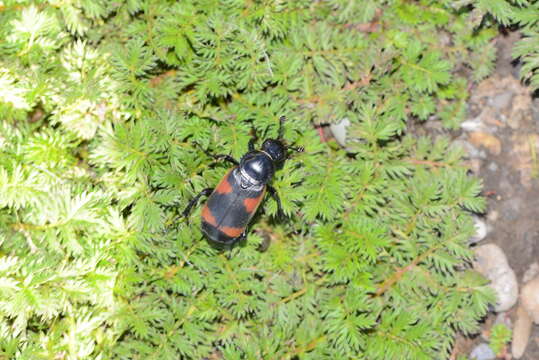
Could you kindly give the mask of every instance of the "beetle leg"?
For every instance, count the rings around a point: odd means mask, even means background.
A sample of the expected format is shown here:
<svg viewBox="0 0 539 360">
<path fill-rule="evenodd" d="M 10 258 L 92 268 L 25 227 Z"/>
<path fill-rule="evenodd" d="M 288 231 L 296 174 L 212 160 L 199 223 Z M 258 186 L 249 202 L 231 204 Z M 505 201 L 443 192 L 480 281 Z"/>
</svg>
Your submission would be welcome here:
<svg viewBox="0 0 539 360">
<path fill-rule="evenodd" d="M 207 188 L 203 190 L 198 194 L 190 201 L 185 209 L 182 213 L 183 217 L 187 218 L 192 208 L 198 201 L 202 196 L 208 196 L 212 193 L 213 189 L 214 188 Z"/>
<path fill-rule="evenodd" d="M 226 256 L 228 260 L 231 260 L 233 251 L 232 252 L 233 248 L 242 243 L 246 239 L 247 235 L 247 229 L 246 229 L 236 238 L 235 238 L 233 242 L 229 244 L 225 245 L 219 247 L 219 250 L 227 250 L 227 252 Z"/>
<path fill-rule="evenodd" d="M 231 156 L 229 155 L 223 154 L 211 155 L 212 154 L 208 155 L 212 157 L 216 160 L 225 160 L 234 164 L 235 165 L 239 165 L 239 162 Z"/>
<path fill-rule="evenodd" d="M 233 242 L 227 245 L 220 247 L 220 250 L 226 250 L 227 254 L 225 255 L 228 260 L 231 260 L 233 255 L 233 251 L 232 251 L 235 247 L 246 239 L 247 235 L 247 229 L 245 229 Z"/>
<path fill-rule="evenodd" d="M 248 151 L 254 151 L 255 149 L 255 143 L 258 138 L 257 139 L 256 131 L 253 126 L 251 132 L 252 136 L 251 137 L 249 140 L 248 145 Z"/>
<path fill-rule="evenodd" d="M 248 151 L 254 151 L 255 149 L 255 143 L 258 138 L 256 134 L 256 129 L 253 127 L 252 126 L 251 133 L 251 137 L 248 143 Z"/>
<path fill-rule="evenodd" d="M 247 237 L 247 229 L 245 229 L 243 233 L 240 235 L 238 243 L 239 242 L 240 242 L 246 239 Z"/>
<path fill-rule="evenodd" d="M 285 217 L 284 216 L 284 212 L 283 212 L 281 203 L 280 198 L 276 190 L 271 185 L 267 185 L 267 187 L 269 194 L 273 197 L 277 204 L 278 210 L 278 216 L 281 218 Z"/>
<path fill-rule="evenodd" d="M 304 151 L 304 147 L 297 147 L 287 146 L 286 149 L 288 149 L 298 152 L 302 152 Z"/>
<path fill-rule="evenodd" d="M 255 149 L 255 145 L 256 137 L 254 136 L 252 137 L 251 137 L 248 143 L 248 151 L 254 151 Z"/>
<path fill-rule="evenodd" d="M 217 161 L 221 160 L 225 160 L 230 162 L 234 164 L 235 165 L 239 165 L 239 162 L 231 156 L 226 154 L 218 154 L 216 155 L 211 153 L 198 144 L 199 143 L 194 142 L 195 145 L 203 152 L 209 157 L 210 157 Z"/>
</svg>

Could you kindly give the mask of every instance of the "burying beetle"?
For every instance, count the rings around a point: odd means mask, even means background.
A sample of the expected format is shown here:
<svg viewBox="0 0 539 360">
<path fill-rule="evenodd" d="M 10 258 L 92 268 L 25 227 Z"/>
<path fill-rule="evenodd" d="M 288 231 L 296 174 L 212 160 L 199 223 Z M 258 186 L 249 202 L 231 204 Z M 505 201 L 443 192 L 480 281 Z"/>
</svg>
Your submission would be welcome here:
<svg viewBox="0 0 539 360">
<path fill-rule="evenodd" d="M 236 165 L 227 172 L 215 189 L 207 188 L 203 190 L 191 200 L 181 215 L 188 217 L 192 208 L 202 196 L 209 196 L 202 210 L 201 228 L 203 233 L 214 247 L 221 249 L 227 249 L 246 238 L 248 225 L 255 214 L 264 197 L 266 190 L 274 197 L 278 207 L 278 213 L 282 214 L 281 201 L 276 191 L 269 183 L 273 177 L 277 166 L 286 159 L 286 151 L 290 149 L 301 153 L 304 148 L 296 148 L 285 145 L 282 138 L 284 133 L 283 123 L 286 117 L 282 116 L 279 120 L 280 124 L 277 139 L 265 139 L 260 150 L 255 150 L 254 146 L 256 136 L 250 139 L 248 146 L 248 152 L 241 158 L 239 163 L 229 155 L 217 155 L 213 158 L 226 160 Z"/>
</svg>

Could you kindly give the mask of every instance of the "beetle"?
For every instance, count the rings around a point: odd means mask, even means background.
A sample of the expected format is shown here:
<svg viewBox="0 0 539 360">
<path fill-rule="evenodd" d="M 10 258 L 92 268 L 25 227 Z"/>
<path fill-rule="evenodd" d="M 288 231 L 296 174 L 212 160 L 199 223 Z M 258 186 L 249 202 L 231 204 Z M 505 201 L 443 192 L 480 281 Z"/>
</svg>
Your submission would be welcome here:
<svg viewBox="0 0 539 360">
<path fill-rule="evenodd" d="M 288 148 L 301 153 L 304 148 L 296 148 L 285 145 L 283 139 L 285 117 L 283 115 L 279 120 L 278 139 L 265 139 L 260 150 L 255 150 L 254 144 L 257 136 L 252 137 L 248 144 L 248 152 L 241 158 L 239 162 L 229 155 L 214 155 L 214 159 L 224 159 L 235 165 L 227 172 L 215 188 L 207 188 L 203 190 L 191 200 L 181 215 L 187 219 L 190 212 L 202 196 L 209 196 L 201 212 L 201 230 L 213 246 L 220 249 L 230 248 L 246 238 L 248 225 L 255 214 L 265 195 L 266 191 L 273 196 L 277 204 L 279 214 L 282 214 L 281 201 L 275 189 L 269 184 L 273 178 L 276 168 L 285 161 Z"/>
</svg>

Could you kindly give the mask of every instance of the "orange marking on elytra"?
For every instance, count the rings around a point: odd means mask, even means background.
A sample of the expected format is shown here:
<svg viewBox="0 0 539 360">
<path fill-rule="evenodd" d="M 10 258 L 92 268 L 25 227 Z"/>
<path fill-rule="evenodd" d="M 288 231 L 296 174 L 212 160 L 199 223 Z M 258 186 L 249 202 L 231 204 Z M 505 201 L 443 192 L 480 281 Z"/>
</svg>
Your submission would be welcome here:
<svg viewBox="0 0 539 360">
<path fill-rule="evenodd" d="M 246 198 L 243 202 L 247 212 L 250 213 L 256 210 L 261 201 L 262 198 L 264 194 L 264 192 L 262 192 L 258 197 L 254 198 Z"/>
<path fill-rule="evenodd" d="M 220 227 L 219 230 L 228 236 L 234 238 L 238 237 L 243 233 L 244 229 L 245 228 L 227 227 Z"/>
<path fill-rule="evenodd" d="M 212 214 L 210 210 L 207 205 L 205 205 L 202 210 L 202 216 L 203 220 L 213 226 L 217 226 L 217 222 L 215 218 Z"/>
<path fill-rule="evenodd" d="M 220 194 L 226 194 L 231 192 L 232 191 L 232 187 L 228 180 L 228 177 L 230 172 L 228 172 L 221 181 L 216 188 L 215 191 Z"/>
</svg>

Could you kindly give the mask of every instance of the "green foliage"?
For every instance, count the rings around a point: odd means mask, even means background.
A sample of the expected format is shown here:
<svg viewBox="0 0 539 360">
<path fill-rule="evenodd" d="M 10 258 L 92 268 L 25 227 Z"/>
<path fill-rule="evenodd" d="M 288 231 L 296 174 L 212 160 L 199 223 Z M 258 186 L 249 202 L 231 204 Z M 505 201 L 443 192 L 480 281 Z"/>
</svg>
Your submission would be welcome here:
<svg viewBox="0 0 539 360">
<path fill-rule="evenodd" d="M 520 12 L 516 18 L 519 24 L 523 25 L 522 31 L 524 38 L 519 41 L 515 46 L 513 50 L 513 56 L 520 59 L 522 63 L 521 73 L 521 78 L 528 80 L 530 87 L 535 90 L 539 89 L 539 22 L 537 17 L 530 17 L 527 12 Z M 535 3 L 535 12 L 539 11 L 539 3 Z"/>
<path fill-rule="evenodd" d="M 490 331 L 489 344 L 490 348 L 496 353 L 494 354 L 501 355 L 503 350 L 505 350 L 511 340 L 512 334 L 511 329 L 501 323 L 493 326 Z"/>
<path fill-rule="evenodd" d="M 32 359 L 105 359 L 114 358 L 205 359 L 448 359 L 456 333 L 473 334 L 493 297 L 483 278 L 468 268 L 472 254 L 466 240 L 475 231 L 469 212 L 482 212 L 485 205 L 479 181 L 470 177 L 461 162 L 462 152 L 446 140 L 413 139 L 406 131 L 408 121 L 434 119 L 456 128 L 464 116 L 469 82 L 485 78 L 493 68 L 495 23 L 474 21 L 489 12 L 502 23 L 526 18 L 530 1 L 455 4 L 451 1 L 292 1 L 191 0 L 187 1 L 40 1 L 10 0 L 0 2 L 0 319 L 0 353 L 3 358 Z M 287 116 L 285 139 L 307 150 L 289 159 L 272 182 L 281 195 L 286 219 L 276 220 L 276 203 L 269 197 L 264 203 L 265 215 L 256 217 L 245 245 L 225 254 L 213 251 L 200 235 L 198 209 L 188 223 L 177 216 L 199 190 L 216 185 L 228 166 L 215 162 L 201 150 L 240 157 L 245 151 L 253 127 L 261 138 L 276 137 L 280 115 Z M 342 120 L 350 119 L 348 153 L 321 139 L 313 126 Z M 535 52 L 525 47 L 521 56 Z"/>
<path fill-rule="evenodd" d="M 539 89 L 539 20 L 537 14 L 539 11 L 539 1 L 535 0 L 463 0 L 455 2 L 457 7 L 467 6 L 471 4 L 475 6 L 473 13 L 475 13 L 475 21 L 479 29 L 481 23 L 490 23 L 493 18 L 504 26 L 518 26 L 523 35 L 523 39 L 518 42 L 515 46 L 512 54 L 515 59 L 519 59 L 522 64 L 520 75 L 522 79 L 527 81 L 530 87 L 534 90 Z M 495 54 L 490 54 L 486 56 L 492 57 Z M 492 59 L 488 59 L 490 64 Z"/>
</svg>

